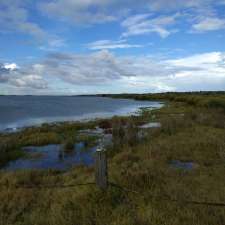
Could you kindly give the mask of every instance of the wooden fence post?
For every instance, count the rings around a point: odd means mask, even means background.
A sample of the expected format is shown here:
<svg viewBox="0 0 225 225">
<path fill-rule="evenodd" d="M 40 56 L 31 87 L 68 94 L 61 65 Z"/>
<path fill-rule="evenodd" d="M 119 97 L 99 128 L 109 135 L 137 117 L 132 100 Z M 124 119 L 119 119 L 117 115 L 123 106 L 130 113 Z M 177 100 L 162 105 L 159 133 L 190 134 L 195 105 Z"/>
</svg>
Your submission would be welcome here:
<svg viewBox="0 0 225 225">
<path fill-rule="evenodd" d="M 106 190 L 108 185 L 108 179 L 107 162 L 107 158 L 106 151 L 103 147 L 99 147 L 96 151 L 95 164 L 95 173 L 96 185 L 100 188 L 104 190 Z"/>
</svg>

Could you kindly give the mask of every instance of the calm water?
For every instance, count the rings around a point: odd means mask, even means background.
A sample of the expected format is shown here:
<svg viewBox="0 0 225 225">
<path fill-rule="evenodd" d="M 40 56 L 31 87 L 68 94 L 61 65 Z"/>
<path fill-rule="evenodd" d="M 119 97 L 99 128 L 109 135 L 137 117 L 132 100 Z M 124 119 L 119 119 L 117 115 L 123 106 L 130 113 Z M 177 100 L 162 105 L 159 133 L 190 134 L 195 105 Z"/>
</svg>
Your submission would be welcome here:
<svg viewBox="0 0 225 225">
<path fill-rule="evenodd" d="M 38 125 L 42 123 L 49 122 L 67 121 L 71 121 L 85 119 L 92 119 L 102 117 L 110 117 L 114 115 L 125 115 L 129 113 L 133 113 L 141 107 L 159 107 L 162 105 L 158 102 L 142 101 L 129 100 L 125 99 L 115 99 L 100 97 L 82 97 L 74 96 L 70 97 L 46 96 L 0 96 L 0 131 L 13 129 L 28 126 Z"/>
<path fill-rule="evenodd" d="M 192 170 L 196 164 L 193 162 L 184 162 L 177 160 L 172 160 L 170 164 L 172 167 L 180 169 L 188 170 Z"/>
<path fill-rule="evenodd" d="M 3 170 L 7 170 L 30 169 L 57 169 L 61 170 L 68 169 L 76 165 L 84 165 L 89 166 L 94 163 L 94 154 L 96 150 L 96 146 L 85 150 L 85 144 L 81 142 L 74 145 L 74 150 L 67 153 L 62 151 L 62 147 L 59 145 L 49 145 L 38 147 L 32 147 L 32 146 L 24 148 L 27 154 L 27 158 L 21 158 L 17 160 L 9 162 L 6 167 L 3 168 Z"/>
</svg>

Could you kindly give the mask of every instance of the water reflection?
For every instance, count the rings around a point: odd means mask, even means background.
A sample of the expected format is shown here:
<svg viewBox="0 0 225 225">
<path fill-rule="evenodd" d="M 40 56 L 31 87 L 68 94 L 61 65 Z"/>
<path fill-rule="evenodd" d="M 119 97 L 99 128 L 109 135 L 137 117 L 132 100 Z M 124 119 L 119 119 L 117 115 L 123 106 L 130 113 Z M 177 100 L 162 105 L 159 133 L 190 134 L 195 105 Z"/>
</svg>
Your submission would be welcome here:
<svg viewBox="0 0 225 225">
<path fill-rule="evenodd" d="M 143 101 L 137 101 L 129 99 L 115 99 L 100 97 L 89 97 L 67 96 L 62 97 L 58 96 L 0 96 L 0 131 L 15 132 L 17 128 L 20 128 L 32 126 L 37 126 L 44 123 L 49 123 L 71 121 L 91 120 L 97 118 L 106 118 L 118 115 L 122 115 L 135 114 L 139 108 L 144 107 L 159 108 L 163 105 L 159 102 Z"/>
<path fill-rule="evenodd" d="M 91 166 L 94 162 L 94 153 L 97 147 L 92 147 L 87 149 L 84 142 L 79 142 L 74 145 L 74 149 L 67 151 L 63 150 L 62 145 L 49 145 L 38 147 L 29 146 L 31 147 L 25 147 L 24 149 L 27 153 L 27 158 L 21 158 L 17 160 L 9 162 L 9 164 L 3 169 L 7 170 L 30 169 L 62 169 L 60 170 L 68 169 L 73 166 L 83 164 L 81 165 Z"/>
<path fill-rule="evenodd" d="M 194 169 L 195 165 L 196 165 L 195 163 L 190 161 L 191 162 L 184 162 L 177 160 L 172 160 L 170 163 L 171 166 L 175 168 L 187 170 L 190 170 Z"/>
</svg>

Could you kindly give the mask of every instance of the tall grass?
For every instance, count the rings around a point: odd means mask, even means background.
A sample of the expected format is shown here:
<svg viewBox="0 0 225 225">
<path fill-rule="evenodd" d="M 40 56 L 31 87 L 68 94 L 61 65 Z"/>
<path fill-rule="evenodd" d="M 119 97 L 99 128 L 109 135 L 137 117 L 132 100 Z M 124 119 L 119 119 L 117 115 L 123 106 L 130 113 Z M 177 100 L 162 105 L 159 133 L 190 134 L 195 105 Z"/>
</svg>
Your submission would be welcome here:
<svg viewBox="0 0 225 225">
<path fill-rule="evenodd" d="M 164 94 L 165 101 L 170 98 L 174 100 L 161 109 L 151 111 L 151 113 L 145 112 L 140 117 L 124 117 L 98 121 L 99 125 L 108 129 L 112 128 L 114 147 L 108 151 L 109 169 L 109 180 L 125 189 L 110 186 L 106 191 L 99 190 L 94 186 L 80 186 L 72 188 L 33 189 L 13 188 L 17 185 L 56 185 L 94 182 L 94 168 L 80 166 L 65 172 L 61 171 L 34 171 L 0 172 L 0 224 L 9 225 L 13 224 L 36 225 L 50 224 L 59 225 L 84 225 L 91 224 L 100 225 L 104 224 L 113 225 L 133 225 L 140 224 L 146 225 L 150 224 L 155 225 L 161 224 L 168 225 L 225 225 L 225 209 L 220 207 L 188 205 L 182 200 L 190 200 L 214 202 L 225 202 L 225 163 L 225 114 L 222 107 L 223 103 L 210 105 L 211 99 L 224 99 L 223 95 L 219 93 L 210 94 L 206 93 L 196 94 L 192 101 L 192 94 L 175 94 Z M 54 133 L 62 144 L 76 129 L 69 125 L 68 130 L 59 126 L 37 131 L 41 133 Z M 135 126 L 152 120 L 160 122 L 162 128 L 146 129 L 146 138 L 141 140 L 137 138 L 138 128 Z M 35 143 L 32 134 L 36 129 L 19 134 L 10 136 L 1 136 L 0 139 L 13 143 L 19 137 L 25 136 L 21 143 Z M 175 168 L 170 164 L 171 160 L 190 161 L 196 166 L 191 170 L 186 170 Z M 181 200 L 178 202 L 169 202 L 162 200 L 169 196 Z M 7 144 L 7 153 L 14 147 Z M 194 103 L 197 96 L 199 103 Z M 129 189 L 134 191 L 125 191 Z"/>
</svg>

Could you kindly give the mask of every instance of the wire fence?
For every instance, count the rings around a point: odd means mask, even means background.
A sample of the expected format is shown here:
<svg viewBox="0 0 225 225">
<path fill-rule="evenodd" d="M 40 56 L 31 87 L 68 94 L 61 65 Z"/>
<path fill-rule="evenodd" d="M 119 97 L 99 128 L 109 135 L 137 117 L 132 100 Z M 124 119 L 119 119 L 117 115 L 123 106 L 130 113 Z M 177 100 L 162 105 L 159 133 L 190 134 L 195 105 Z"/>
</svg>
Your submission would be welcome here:
<svg viewBox="0 0 225 225">
<path fill-rule="evenodd" d="M 158 201 L 165 201 L 181 203 L 196 205 L 204 205 L 218 207 L 225 207 L 225 203 L 221 202 L 212 202 L 200 201 L 177 199 L 173 198 L 169 196 L 155 195 L 151 194 L 149 195 L 148 193 L 148 198 L 152 198 Z M 126 188 L 123 187 L 119 185 L 114 183 L 110 183 L 111 186 L 118 188 L 126 192 L 130 192 L 139 195 L 137 196 L 146 199 L 146 197 L 141 193 L 137 191 Z"/>
<path fill-rule="evenodd" d="M 225 207 L 225 203 L 223 202 L 214 202 L 200 201 L 190 200 L 178 199 L 168 196 L 167 196 L 148 194 L 148 197 L 144 196 L 143 197 L 143 193 L 124 187 L 121 186 L 112 182 L 108 182 L 108 185 L 114 188 L 116 188 L 126 193 L 132 193 L 138 196 L 139 198 L 148 199 L 150 198 L 159 201 L 165 201 L 170 202 L 187 204 L 194 205 L 202 205 L 216 207 Z M 10 185 L 4 184 L 6 185 L 0 185 L 0 187 L 3 187 L 13 189 L 60 189 L 75 188 L 81 186 L 97 185 L 96 184 L 95 182 L 90 182 L 88 183 L 80 183 L 64 185 Z"/>
<path fill-rule="evenodd" d="M 12 189 L 58 189 L 62 188 L 60 189 L 72 188 L 80 186 L 95 185 L 97 184 L 95 182 L 91 182 L 89 183 L 80 183 L 74 184 L 62 185 L 64 184 L 56 185 L 38 185 L 40 184 L 34 185 L 11 185 L 7 184 L 3 185 L 0 185 L 0 187 L 4 187 Z"/>
</svg>

